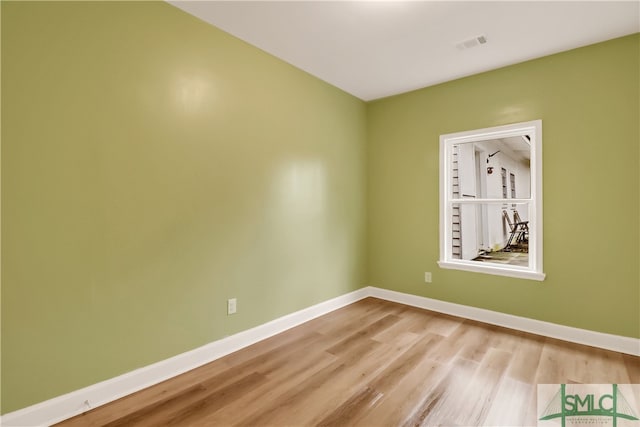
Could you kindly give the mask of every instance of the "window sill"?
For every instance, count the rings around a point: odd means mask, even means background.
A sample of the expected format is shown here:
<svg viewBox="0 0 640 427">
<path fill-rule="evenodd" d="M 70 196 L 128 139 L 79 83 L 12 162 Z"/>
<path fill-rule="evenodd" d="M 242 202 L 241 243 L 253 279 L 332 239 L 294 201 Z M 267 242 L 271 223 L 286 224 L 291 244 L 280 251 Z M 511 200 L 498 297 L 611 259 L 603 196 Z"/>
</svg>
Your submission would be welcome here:
<svg viewBox="0 0 640 427">
<path fill-rule="evenodd" d="M 440 260 L 438 264 L 440 268 L 475 272 L 480 273 L 504 276 L 531 280 L 542 281 L 545 279 L 545 274 L 541 272 L 537 272 L 526 269 L 520 269 L 516 267 L 505 267 L 494 265 L 479 265 L 479 263 L 459 261 L 454 262 Z"/>
</svg>

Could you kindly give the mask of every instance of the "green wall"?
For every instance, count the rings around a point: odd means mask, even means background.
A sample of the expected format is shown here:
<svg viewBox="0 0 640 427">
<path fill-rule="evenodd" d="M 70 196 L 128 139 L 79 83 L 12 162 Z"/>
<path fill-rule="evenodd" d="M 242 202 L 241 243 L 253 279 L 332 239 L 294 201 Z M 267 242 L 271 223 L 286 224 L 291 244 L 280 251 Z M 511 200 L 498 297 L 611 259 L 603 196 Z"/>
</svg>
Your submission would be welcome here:
<svg viewBox="0 0 640 427">
<path fill-rule="evenodd" d="M 639 158 L 640 137 L 639 82 L 640 35 L 631 36 L 539 59 L 374 102 L 368 103 L 368 185 L 370 189 L 368 209 L 369 270 L 368 284 L 395 290 L 575 327 L 632 337 L 640 337 Z M 439 135 L 535 119 L 543 120 L 543 148 L 544 270 L 547 276 L 544 282 L 441 269 L 437 265 L 439 254 Z M 433 271 L 433 284 L 424 284 L 424 271 Z"/>
<path fill-rule="evenodd" d="M 363 102 L 208 25 L 164 2 L 2 2 L 2 413 L 6 413 L 149 364 L 361 287 L 365 280 L 365 180 L 366 108 Z M 226 316 L 226 299 L 238 297 L 238 314 Z"/>
</svg>

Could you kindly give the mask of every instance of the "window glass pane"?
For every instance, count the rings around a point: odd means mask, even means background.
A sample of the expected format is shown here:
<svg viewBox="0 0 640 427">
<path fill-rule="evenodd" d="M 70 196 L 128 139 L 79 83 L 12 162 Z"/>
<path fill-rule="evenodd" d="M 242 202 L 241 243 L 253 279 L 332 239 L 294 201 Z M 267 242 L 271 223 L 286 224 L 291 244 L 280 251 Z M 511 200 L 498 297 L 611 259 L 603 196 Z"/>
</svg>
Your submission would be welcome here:
<svg viewBox="0 0 640 427">
<path fill-rule="evenodd" d="M 475 142 L 452 144 L 449 161 L 451 181 L 450 197 L 454 199 L 502 199 L 515 198 L 526 199 L 531 197 L 531 183 L 530 160 L 531 156 L 530 143 L 526 135 Z"/>
<path fill-rule="evenodd" d="M 451 235 L 450 246 L 452 259 L 525 267 L 530 267 L 529 248 L 529 203 L 508 204 L 504 203 L 473 203 L 455 203 L 451 205 Z"/>
</svg>

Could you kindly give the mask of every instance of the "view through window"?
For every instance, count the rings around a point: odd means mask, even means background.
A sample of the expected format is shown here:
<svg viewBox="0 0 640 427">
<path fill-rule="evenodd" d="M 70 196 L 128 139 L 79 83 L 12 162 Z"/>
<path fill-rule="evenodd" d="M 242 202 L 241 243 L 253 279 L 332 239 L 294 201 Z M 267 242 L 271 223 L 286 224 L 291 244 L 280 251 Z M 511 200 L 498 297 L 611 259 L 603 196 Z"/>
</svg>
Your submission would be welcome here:
<svg viewBox="0 0 640 427">
<path fill-rule="evenodd" d="M 540 149 L 541 145 L 541 121 L 524 123 L 441 136 L 441 255 L 439 264 L 445 268 L 454 268 L 542 280 L 541 203 Z"/>
</svg>

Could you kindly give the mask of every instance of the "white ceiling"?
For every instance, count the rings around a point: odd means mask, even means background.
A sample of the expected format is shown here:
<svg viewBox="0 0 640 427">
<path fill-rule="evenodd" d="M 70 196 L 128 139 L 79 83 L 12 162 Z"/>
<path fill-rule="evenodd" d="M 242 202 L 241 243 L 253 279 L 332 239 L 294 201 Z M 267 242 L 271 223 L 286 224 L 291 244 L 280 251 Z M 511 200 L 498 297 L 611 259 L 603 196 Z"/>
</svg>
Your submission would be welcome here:
<svg viewBox="0 0 640 427">
<path fill-rule="evenodd" d="M 459 1 L 202 1 L 172 0 L 170 3 L 231 34 L 363 100 L 370 100 L 405 92 L 539 57 L 634 33 L 640 31 L 640 1 L 567 1 L 515 1 L 507 2 Z M 456 47 L 459 42 L 483 34 L 488 42 L 463 51 Z"/>
</svg>

